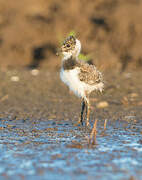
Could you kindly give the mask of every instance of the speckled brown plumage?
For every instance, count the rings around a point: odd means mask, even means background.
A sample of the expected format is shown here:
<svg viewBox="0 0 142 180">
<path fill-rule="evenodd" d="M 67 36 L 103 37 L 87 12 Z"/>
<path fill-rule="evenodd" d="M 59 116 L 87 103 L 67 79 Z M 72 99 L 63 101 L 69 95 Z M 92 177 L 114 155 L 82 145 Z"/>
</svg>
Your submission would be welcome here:
<svg viewBox="0 0 142 180">
<path fill-rule="evenodd" d="M 67 60 L 63 62 L 63 66 L 64 70 L 71 70 L 75 68 L 79 68 L 80 71 L 79 76 L 80 81 L 84 82 L 85 83 L 90 85 L 94 85 L 101 82 L 102 80 L 102 74 L 98 71 L 94 65 L 90 65 L 82 61 L 78 60 L 76 60 L 72 57 Z"/>
<path fill-rule="evenodd" d="M 90 85 L 94 85 L 101 82 L 102 80 L 102 74 L 98 71 L 94 65 L 90 65 L 86 63 L 80 62 L 79 61 L 79 66 L 80 70 L 79 77 L 80 81 L 86 82 L 85 83 Z"/>
</svg>

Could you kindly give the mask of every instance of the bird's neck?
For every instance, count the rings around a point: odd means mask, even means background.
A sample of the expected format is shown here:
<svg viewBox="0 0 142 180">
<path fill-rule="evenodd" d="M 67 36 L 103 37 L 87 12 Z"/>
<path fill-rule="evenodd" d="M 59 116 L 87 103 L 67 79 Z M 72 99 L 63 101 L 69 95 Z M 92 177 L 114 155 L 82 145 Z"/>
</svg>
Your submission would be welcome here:
<svg viewBox="0 0 142 180">
<path fill-rule="evenodd" d="M 76 44 L 75 53 L 74 53 L 77 60 L 79 55 L 80 54 L 81 48 L 81 42 L 77 39 L 76 40 Z"/>
<path fill-rule="evenodd" d="M 72 53 L 64 53 L 63 55 L 63 59 L 62 60 L 64 61 L 70 59 L 72 57 Z"/>
</svg>

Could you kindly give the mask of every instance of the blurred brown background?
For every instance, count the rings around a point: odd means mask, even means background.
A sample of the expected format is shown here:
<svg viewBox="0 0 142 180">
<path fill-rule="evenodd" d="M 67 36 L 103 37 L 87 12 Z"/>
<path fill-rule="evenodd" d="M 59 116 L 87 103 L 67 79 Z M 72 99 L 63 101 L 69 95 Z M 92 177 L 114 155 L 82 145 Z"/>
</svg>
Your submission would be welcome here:
<svg viewBox="0 0 142 180">
<path fill-rule="evenodd" d="M 23 1 L 15 0 L 0 0 L 0 69 L 25 67 L 40 68 L 44 68 L 52 70 L 57 70 L 60 66 L 60 58 L 56 56 L 56 49 L 59 45 L 60 40 L 67 36 L 70 31 L 74 30 L 82 43 L 82 53 L 91 55 L 91 56 L 95 64 L 105 69 L 117 67 L 120 70 L 125 70 L 126 68 L 130 68 L 134 69 L 142 67 L 142 52 L 141 48 L 142 42 L 142 0 L 68 0 L 64 1 L 54 0 L 21 0 Z"/>
</svg>

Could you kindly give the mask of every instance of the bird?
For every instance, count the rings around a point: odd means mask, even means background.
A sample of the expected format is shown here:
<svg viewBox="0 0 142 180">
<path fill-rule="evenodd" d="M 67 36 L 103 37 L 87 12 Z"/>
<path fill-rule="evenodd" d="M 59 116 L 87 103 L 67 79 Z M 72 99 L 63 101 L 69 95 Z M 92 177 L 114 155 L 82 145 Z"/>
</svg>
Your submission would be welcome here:
<svg viewBox="0 0 142 180">
<path fill-rule="evenodd" d="M 71 35 L 66 38 L 62 44 L 60 48 L 60 52 L 62 56 L 61 68 L 60 73 L 60 79 L 68 86 L 70 90 L 74 92 L 75 95 L 82 99 L 82 102 L 81 111 L 78 123 L 79 124 L 83 125 L 84 121 L 85 118 L 86 120 L 86 126 L 89 127 L 90 125 L 89 121 L 91 108 L 90 110 L 90 99 L 89 99 L 91 92 L 96 91 L 94 90 L 102 92 L 104 88 L 104 84 L 102 74 L 100 71 L 98 71 L 95 65 L 91 65 L 78 58 L 79 55 L 81 50 L 81 43 L 75 36 Z M 86 111 L 86 115 L 84 115 L 84 111 Z"/>
</svg>

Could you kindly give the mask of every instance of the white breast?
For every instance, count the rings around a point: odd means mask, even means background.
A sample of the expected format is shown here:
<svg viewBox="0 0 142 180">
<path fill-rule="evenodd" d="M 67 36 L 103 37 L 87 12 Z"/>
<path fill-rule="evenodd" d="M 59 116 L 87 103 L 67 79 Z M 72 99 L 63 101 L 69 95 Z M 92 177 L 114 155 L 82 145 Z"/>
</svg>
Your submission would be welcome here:
<svg viewBox="0 0 142 180">
<path fill-rule="evenodd" d="M 62 68 L 60 72 L 60 77 L 61 79 L 70 89 L 71 90 L 79 97 L 85 98 L 86 97 L 85 93 L 87 92 L 90 93 L 95 90 L 99 90 L 102 91 L 104 84 L 101 82 L 98 84 L 92 86 L 92 85 L 87 84 L 84 82 L 79 80 L 78 74 L 80 73 L 80 69 L 78 68 L 76 68 L 72 70 L 66 70 L 66 71 Z"/>
<path fill-rule="evenodd" d="M 61 79 L 70 89 L 71 90 L 78 96 L 81 97 L 85 97 L 84 90 L 84 84 L 79 80 L 78 75 L 80 71 L 78 68 L 74 68 L 76 69 L 65 71 L 63 70 L 65 69 L 61 69 L 60 73 L 60 77 Z"/>
</svg>

